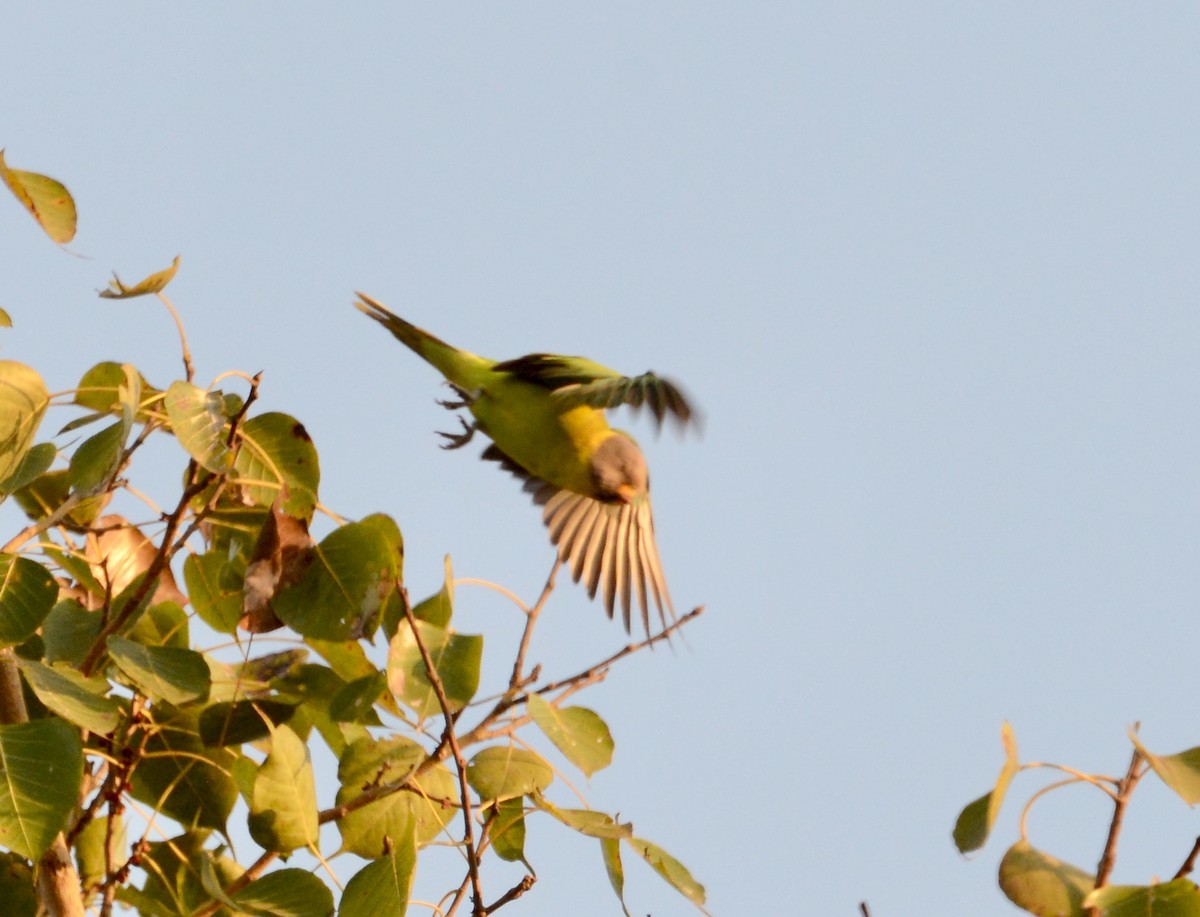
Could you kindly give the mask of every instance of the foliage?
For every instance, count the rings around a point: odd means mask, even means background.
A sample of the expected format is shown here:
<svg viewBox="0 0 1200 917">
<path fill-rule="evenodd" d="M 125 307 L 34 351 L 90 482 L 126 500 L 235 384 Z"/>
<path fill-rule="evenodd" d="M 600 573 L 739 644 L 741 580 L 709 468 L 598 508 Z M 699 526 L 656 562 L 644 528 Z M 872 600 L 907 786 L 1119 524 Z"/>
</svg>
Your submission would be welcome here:
<svg viewBox="0 0 1200 917">
<path fill-rule="evenodd" d="M 455 631 L 453 581 L 414 608 L 405 589 L 403 540 L 398 523 L 382 513 L 347 523 L 321 506 L 319 454 L 301 422 L 289 414 L 254 412 L 261 377 L 234 373 L 238 391 L 196 384 L 181 322 L 184 377 L 156 387 L 132 365 L 101 362 L 84 372 L 76 390 L 51 397 L 33 367 L 0 361 L 0 500 L 11 499 L 30 520 L 0 548 L 0 891 L 8 915 L 79 913 L 81 903 L 109 914 L 116 902 L 147 915 L 323 915 L 335 912 L 331 855 L 346 851 L 368 862 L 343 884 L 339 915 L 405 914 L 424 853 L 434 844 L 459 849 L 464 877 L 431 910 L 488 914 L 526 894 L 536 881 L 525 855 L 526 830 L 569 830 L 598 841 L 596 868 L 606 870 L 623 910 L 623 854 L 642 860 L 702 910 L 704 890 L 679 862 L 611 815 L 551 801 L 566 780 L 522 735 L 539 729 L 567 763 L 589 776 L 612 762 L 613 739 L 602 717 L 567 700 L 607 676 L 616 662 L 661 640 L 698 614 L 569 676 L 547 680 L 525 663 L 531 637 L 554 581 L 524 613 L 519 649 L 501 685 L 482 685 L 483 638 Z M 146 442 L 163 436 L 176 442 L 181 484 L 172 505 L 134 518 L 141 495 L 132 482 Z M 54 240 L 67 241 L 65 187 L 41 175 L 7 170 L 0 158 L 0 176 Z M 116 279 L 103 297 L 156 296 L 179 318 L 163 292 L 180 263 L 129 286 Z M 491 857 L 529 869 L 517 886 L 485 897 L 483 871 Z M 329 799 L 316 784 L 312 755 L 320 744 L 337 759 L 337 792 Z M 232 820 L 242 817 L 259 850 L 250 863 L 235 860 L 226 844 Z M 264 655 L 245 634 L 289 627 L 295 646 Z M 308 851 L 320 867 L 316 871 L 276 866 L 295 851 Z M 46 438 L 41 425 L 49 409 L 77 414 Z M 379 635 L 388 643 L 386 663 L 372 662 L 371 643 Z M 324 825 L 336 825 L 339 842 L 332 850 Z M 308 533 L 315 521 L 328 531 L 319 541 Z M 60 881 L 34 884 L 38 868 Z M 227 649 L 200 649 L 204 639 Z"/>
<path fill-rule="evenodd" d="M 1019 909 L 1044 917 L 1200 917 L 1200 888 L 1187 877 L 1194 868 L 1200 849 L 1199 837 L 1170 881 L 1141 886 L 1116 886 L 1108 884 L 1115 862 L 1118 839 L 1126 810 L 1140 779 L 1152 772 L 1190 806 L 1200 800 L 1200 747 L 1169 755 L 1157 755 L 1144 748 L 1134 729 L 1129 736 L 1134 747 L 1128 768 L 1122 778 L 1085 773 L 1066 766 L 1041 762 L 1020 764 L 1012 729 L 1005 723 L 1001 734 L 1007 757 L 994 788 L 962 809 L 952 834 L 960 852 L 966 854 L 981 848 L 986 842 L 1013 777 L 1021 771 L 1043 769 L 1061 772 L 1065 777 L 1033 793 L 1020 819 L 1020 839 L 1007 850 L 1000 863 L 999 882 L 1002 891 Z M 1095 874 L 1065 862 L 1030 844 L 1025 826 L 1031 805 L 1047 793 L 1078 784 L 1088 784 L 1107 796 L 1113 808 L 1107 840 Z"/>
</svg>

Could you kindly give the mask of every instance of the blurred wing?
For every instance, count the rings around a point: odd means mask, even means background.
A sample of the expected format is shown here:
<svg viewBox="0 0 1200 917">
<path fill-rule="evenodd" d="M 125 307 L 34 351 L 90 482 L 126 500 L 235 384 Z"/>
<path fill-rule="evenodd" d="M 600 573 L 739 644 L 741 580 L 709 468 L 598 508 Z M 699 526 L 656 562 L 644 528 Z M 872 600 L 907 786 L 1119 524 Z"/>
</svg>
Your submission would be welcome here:
<svg viewBox="0 0 1200 917">
<path fill-rule="evenodd" d="M 529 355 L 497 364 L 493 369 L 510 373 L 520 379 L 552 390 L 556 398 L 568 407 L 580 405 L 603 409 L 626 405 L 636 408 L 649 407 L 660 427 L 668 413 L 683 425 L 692 419 L 693 410 L 678 385 L 651 372 L 633 377 L 627 377 L 585 358 L 540 354 Z"/>
<path fill-rule="evenodd" d="M 531 476 L 493 445 L 482 454 L 483 459 L 496 461 L 506 470 L 525 481 L 525 489 L 543 509 L 543 518 L 561 563 L 567 565 L 575 582 L 582 582 L 590 599 L 601 591 L 607 615 L 612 619 L 615 608 L 620 607 L 626 632 L 630 632 L 633 606 L 636 600 L 646 632 L 650 636 L 650 608 L 653 603 L 664 629 L 675 616 L 655 542 L 651 505 L 648 496 L 636 504 L 606 503 L 553 485 Z"/>
</svg>

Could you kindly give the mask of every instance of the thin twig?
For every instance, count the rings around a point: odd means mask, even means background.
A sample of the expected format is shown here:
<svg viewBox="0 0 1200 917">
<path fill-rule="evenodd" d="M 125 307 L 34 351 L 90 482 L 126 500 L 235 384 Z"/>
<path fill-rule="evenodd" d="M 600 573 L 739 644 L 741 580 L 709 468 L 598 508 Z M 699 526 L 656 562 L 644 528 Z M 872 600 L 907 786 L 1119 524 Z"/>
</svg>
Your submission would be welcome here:
<svg viewBox="0 0 1200 917">
<path fill-rule="evenodd" d="M 448 744 L 455 761 L 459 779 L 464 825 L 464 839 L 474 905 L 473 910 L 474 917 L 485 917 L 486 913 L 479 873 L 478 851 L 475 846 L 473 824 L 473 814 L 466 774 L 467 766 L 455 733 L 455 716 L 432 658 L 421 637 L 417 621 L 413 613 L 406 589 L 400 587 L 400 594 L 406 618 L 426 670 L 426 675 L 442 709 L 445 723 L 445 730 L 442 741 Z"/>
<path fill-rule="evenodd" d="M 183 324 L 177 310 L 161 290 L 156 294 L 160 301 L 164 303 L 170 312 L 175 322 L 180 337 L 184 367 L 187 381 L 192 382 L 194 378 L 194 372 L 187 340 Z"/>
<path fill-rule="evenodd" d="M 1178 879 L 1190 874 L 1194 870 L 1198 856 L 1200 856 L 1200 837 L 1197 837 L 1189 854 L 1173 878 Z"/>
<path fill-rule="evenodd" d="M 263 874 L 268 866 L 278 858 L 279 854 L 271 851 L 267 851 L 239 877 L 224 887 L 223 891 L 227 897 L 233 896 Z M 190 917 L 209 917 L 223 906 L 220 901 L 214 900 L 190 913 Z"/>
<path fill-rule="evenodd" d="M 556 559 L 540 597 L 532 608 L 528 611 L 525 625 L 510 680 L 509 690 L 513 692 L 519 691 L 522 686 L 522 674 L 526 655 L 531 639 L 534 626 L 554 587 L 556 575 L 561 562 Z"/>
<path fill-rule="evenodd" d="M 520 897 L 532 888 L 536 881 L 536 877 L 530 874 L 526 874 L 517 885 L 510 889 L 495 902 L 484 910 L 485 914 L 490 915 L 503 906 Z"/>
<path fill-rule="evenodd" d="M 859 903 L 859 907 L 861 914 L 865 917 L 870 917 L 869 909 L 868 908 L 867 903 L 864 901 Z"/>
<path fill-rule="evenodd" d="M 1144 760 L 1141 750 L 1135 747 L 1126 773 L 1117 784 L 1117 793 L 1112 817 L 1104 849 L 1098 865 L 1094 887 L 1098 890 L 1106 885 L 1112 873 L 1115 863 L 1117 844 L 1126 808 L 1133 791 L 1146 770 L 1143 766 Z M 1088 913 L 1096 917 L 1100 914 L 1099 908 L 1089 908 Z"/>
</svg>

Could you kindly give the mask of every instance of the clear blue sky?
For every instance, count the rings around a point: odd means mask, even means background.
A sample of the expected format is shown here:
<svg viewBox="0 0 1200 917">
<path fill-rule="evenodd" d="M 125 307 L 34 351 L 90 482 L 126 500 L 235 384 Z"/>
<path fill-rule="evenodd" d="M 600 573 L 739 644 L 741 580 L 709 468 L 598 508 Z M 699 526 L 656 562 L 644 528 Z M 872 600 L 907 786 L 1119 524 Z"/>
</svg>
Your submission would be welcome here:
<svg viewBox="0 0 1200 917">
<path fill-rule="evenodd" d="M 95 299 L 112 269 L 131 281 L 184 255 L 170 296 L 185 316 L 201 380 L 230 369 L 264 370 L 262 407 L 297 413 L 321 450 L 324 502 L 347 517 L 389 511 L 407 536 L 409 585 L 418 596 L 436 589 L 445 552 L 460 575 L 490 578 L 532 598 L 552 560 L 536 511 L 510 479 L 464 452 L 442 454 L 431 431 L 445 426 L 436 374 L 349 307 L 360 288 L 453 343 L 499 358 L 540 350 L 583 354 L 632 373 L 650 368 L 680 378 L 707 414 L 703 436 L 654 438 L 645 422 L 631 421 L 652 462 L 659 545 L 677 604 L 708 606 L 680 649 L 637 657 L 586 698 L 612 725 L 618 756 L 584 791 L 679 857 L 707 885 L 714 914 L 853 915 L 864 898 L 876 917 L 1016 913 L 995 888 L 995 866 L 1040 775 L 1022 775 L 989 847 L 966 863 L 948 836 L 959 808 L 989 787 L 1000 765 L 999 725 L 1011 720 L 1025 760 L 1053 760 L 1109 774 L 1124 769 L 1135 719 L 1151 749 L 1168 752 L 1200 744 L 1194 713 L 1196 612 L 1200 187 L 1198 13 L 1187 4 L 517 3 L 354 6 L 131 5 L 9 9 L 0 43 L 0 141 L 12 166 L 47 172 L 71 186 L 82 212 L 74 259 L 44 240 L 14 202 L 0 208 L 0 303 L 14 318 L 0 355 L 32 363 L 60 390 L 100 358 L 133 361 L 159 386 L 180 375 L 173 326 L 156 302 Z M 533 822 L 528 850 L 541 881 L 513 913 L 618 914 L 592 843 Z M 1196 817 L 1150 779 L 1134 801 L 1115 878 L 1132 884 L 1172 875 L 1200 829 Z M 566 672 L 623 644 L 620 631 L 574 586 L 556 593 L 533 654 L 550 671 Z M 1029 823 L 1033 843 L 1090 870 L 1098 857 L 1109 810 L 1095 792 L 1078 789 L 1041 801 Z M 461 588 L 457 623 L 500 642 L 516 616 L 487 592 Z M 639 863 L 627 866 L 632 913 L 685 914 L 692 910 Z M 167 489 L 180 473 L 170 452 L 156 475 Z M 417 877 L 424 896 L 440 893 L 433 870 Z M 521 873 L 510 867 L 489 882 L 498 892 Z"/>
</svg>

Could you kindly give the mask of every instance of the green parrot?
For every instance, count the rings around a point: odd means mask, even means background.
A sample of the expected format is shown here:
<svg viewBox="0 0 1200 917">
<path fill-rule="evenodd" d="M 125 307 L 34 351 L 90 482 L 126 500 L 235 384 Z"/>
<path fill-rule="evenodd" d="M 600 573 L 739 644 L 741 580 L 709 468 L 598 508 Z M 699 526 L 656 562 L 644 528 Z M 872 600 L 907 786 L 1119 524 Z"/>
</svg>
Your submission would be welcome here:
<svg viewBox="0 0 1200 917">
<path fill-rule="evenodd" d="M 627 632 L 635 596 L 648 635 L 651 598 L 664 627 L 674 612 L 655 542 L 647 465 L 639 447 L 630 436 L 607 425 L 605 409 L 624 404 L 649 407 L 660 427 L 668 414 L 682 425 L 692 419 L 692 409 L 676 385 L 651 373 L 629 378 L 585 358 L 537 353 L 497 362 L 451 346 L 399 317 L 361 292 L 356 306 L 443 374 L 462 400 L 439 402 L 450 409 L 467 408 L 475 419 L 458 434 L 439 434 L 450 440 L 443 448 L 461 448 L 477 429 L 493 440 L 480 457 L 494 461 L 525 482 L 525 489 L 543 509 L 543 518 L 561 562 L 567 565 L 575 582 L 583 581 L 590 598 L 600 590 L 610 619 L 619 604 Z"/>
</svg>

